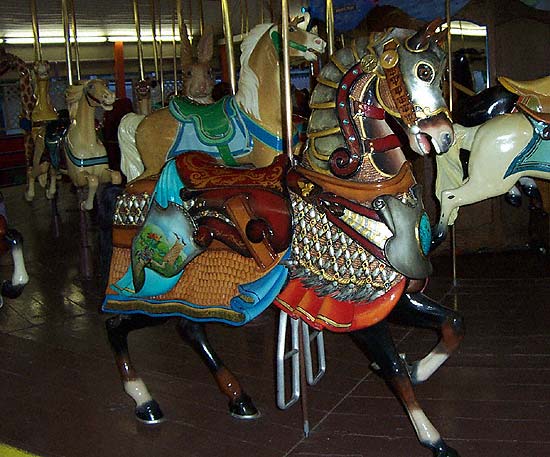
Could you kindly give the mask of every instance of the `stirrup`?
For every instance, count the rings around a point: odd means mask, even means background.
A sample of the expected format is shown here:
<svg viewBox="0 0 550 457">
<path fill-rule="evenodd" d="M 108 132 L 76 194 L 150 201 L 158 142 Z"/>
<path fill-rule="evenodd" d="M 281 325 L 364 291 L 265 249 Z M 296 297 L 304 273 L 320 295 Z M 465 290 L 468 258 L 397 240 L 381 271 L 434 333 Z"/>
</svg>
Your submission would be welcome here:
<svg viewBox="0 0 550 457">
<path fill-rule="evenodd" d="M 303 349 L 306 380 L 309 385 L 315 385 L 322 377 L 326 371 L 326 360 L 324 346 L 324 340 L 322 332 L 316 331 L 310 336 L 309 328 L 306 323 L 293 318 L 290 323 L 291 327 L 291 347 L 289 351 L 286 351 L 286 338 L 287 332 L 288 314 L 280 310 L 277 350 L 277 405 L 280 409 L 284 410 L 295 404 L 300 397 L 300 353 L 299 326 L 301 323 L 303 338 L 302 345 Z M 285 369 L 285 362 L 290 359 L 292 368 L 290 376 L 290 384 L 292 392 L 287 401 L 285 381 L 286 380 Z M 318 369 L 316 373 L 313 372 L 313 364 L 311 350 L 311 344 L 315 339 L 317 342 L 317 361 Z"/>
</svg>

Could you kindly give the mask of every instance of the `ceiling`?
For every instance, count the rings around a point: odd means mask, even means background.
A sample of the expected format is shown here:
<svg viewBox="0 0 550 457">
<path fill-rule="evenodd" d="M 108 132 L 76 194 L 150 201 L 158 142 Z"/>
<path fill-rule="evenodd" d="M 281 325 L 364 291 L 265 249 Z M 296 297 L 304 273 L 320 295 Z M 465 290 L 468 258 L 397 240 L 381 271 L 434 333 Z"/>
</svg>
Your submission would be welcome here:
<svg viewBox="0 0 550 457">
<path fill-rule="evenodd" d="M 77 26 L 77 36 L 94 35 L 106 36 L 135 35 L 133 0 L 74 0 Z M 32 37 L 31 0 L 0 0 L 0 39 L 19 36 Z M 204 23 L 212 26 L 217 36 L 223 36 L 221 5 L 220 0 L 182 0 L 184 21 L 194 37 L 199 35 L 201 2 L 203 11 Z M 250 28 L 263 20 L 270 21 L 271 17 L 266 6 L 270 2 L 259 0 L 228 0 L 233 34 L 246 32 L 247 23 Z M 63 37 L 61 0 L 36 0 L 40 37 L 52 36 Z M 176 8 L 176 0 L 156 0 L 156 16 L 161 18 L 160 28 L 163 35 L 171 35 L 174 15 Z M 141 29 L 141 35 L 152 35 L 150 0 L 138 0 Z M 291 13 L 298 10 L 305 2 L 297 0 L 291 0 Z M 157 36 L 159 22 L 157 18 Z"/>
</svg>

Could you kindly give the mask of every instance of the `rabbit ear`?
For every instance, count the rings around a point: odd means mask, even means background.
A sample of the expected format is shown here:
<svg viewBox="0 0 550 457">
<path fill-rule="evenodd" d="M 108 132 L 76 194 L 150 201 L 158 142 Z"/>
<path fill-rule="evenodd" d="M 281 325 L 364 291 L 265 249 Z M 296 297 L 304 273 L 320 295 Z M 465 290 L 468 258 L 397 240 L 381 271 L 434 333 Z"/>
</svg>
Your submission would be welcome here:
<svg viewBox="0 0 550 457">
<path fill-rule="evenodd" d="M 188 37 L 187 30 L 185 23 L 183 23 L 180 49 L 181 66 L 185 69 L 186 68 L 193 64 L 193 49 Z"/>
<path fill-rule="evenodd" d="M 213 56 L 213 43 L 214 39 L 213 34 L 213 30 L 211 26 L 206 26 L 203 31 L 203 34 L 199 42 L 197 50 L 198 60 L 199 63 L 209 63 Z"/>
</svg>

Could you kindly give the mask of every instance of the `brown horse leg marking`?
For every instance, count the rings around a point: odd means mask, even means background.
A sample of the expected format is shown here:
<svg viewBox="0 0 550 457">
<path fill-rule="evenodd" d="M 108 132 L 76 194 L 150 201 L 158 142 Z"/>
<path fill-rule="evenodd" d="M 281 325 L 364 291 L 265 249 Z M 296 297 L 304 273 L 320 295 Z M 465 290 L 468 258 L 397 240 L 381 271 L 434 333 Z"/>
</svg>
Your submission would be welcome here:
<svg viewBox="0 0 550 457">
<path fill-rule="evenodd" d="M 390 321 L 403 325 L 432 329 L 438 332 L 440 340 L 428 355 L 412 364 L 409 368 L 411 380 L 415 384 L 425 381 L 445 362 L 458 346 L 464 337 L 464 325 L 462 317 L 455 311 L 441 305 L 421 293 L 403 294 L 390 317 Z"/>
<path fill-rule="evenodd" d="M 128 343 L 127 339 L 129 332 L 135 330 L 164 323 L 166 319 L 155 318 L 137 314 L 128 316 L 115 316 L 107 319 L 106 324 L 107 333 L 110 344 L 115 356 L 116 364 L 126 393 L 133 398 L 136 404 L 135 414 L 137 419 L 148 424 L 153 424 L 161 422 L 164 416 L 158 404 L 151 396 L 144 382 L 138 375 L 132 364 L 128 349 Z"/>
<path fill-rule="evenodd" d="M 361 350 L 374 362 L 378 365 L 380 373 L 404 407 L 415 429 L 418 439 L 422 445 L 432 450 L 434 457 L 459 457 L 457 452 L 445 443 L 438 432 L 424 413 L 416 399 L 414 391 L 405 362 L 401 358 L 396 349 L 386 322 L 382 321 L 376 325 L 351 333 L 352 337 Z"/>
<path fill-rule="evenodd" d="M 259 417 L 259 413 L 251 399 L 242 389 L 238 380 L 225 366 L 222 361 L 212 348 L 208 340 L 202 324 L 188 320 L 182 319 L 178 325 L 178 329 L 182 337 L 195 351 L 201 358 L 215 379 L 221 392 L 229 399 L 229 408 L 231 416 L 241 419 L 253 419 Z"/>
</svg>

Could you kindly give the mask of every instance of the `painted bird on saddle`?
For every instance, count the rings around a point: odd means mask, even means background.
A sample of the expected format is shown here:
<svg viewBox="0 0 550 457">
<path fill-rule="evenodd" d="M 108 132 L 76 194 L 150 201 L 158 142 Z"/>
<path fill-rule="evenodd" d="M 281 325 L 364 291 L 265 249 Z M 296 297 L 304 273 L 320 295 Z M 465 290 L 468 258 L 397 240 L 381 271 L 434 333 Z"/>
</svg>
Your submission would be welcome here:
<svg viewBox="0 0 550 457">
<path fill-rule="evenodd" d="M 440 87 L 445 65 L 445 52 L 438 46 L 443 34 L 435 32 L 440 23 L 435 21 L 418 32 L 400 29 L 356 39 L 350 46 L 336 52 L 321 72 L 311 98 L 312 113 L 308 127 L 308 144 L 297 166 L 282 154 L 267 166 L 252 169 L 225 166 L 208 153 L 191 152 L 176 156 L 165 165 L 159 179 L 134 180 L 119 201 L 115 217 L 113 258 L 103 311 L 116 314 L 107 320 L 107 331 L 126 392 L 136 401 L 136 418 L 147 423 L 157 423 L 164 415 L 130 361 L 127 337 L 130 331 L 154 325 L 170 316 L 178 316 L 180 334 L 201 355 L 229 402 L 229 411 L 235 418 L 257 418 L 258 411 L 233 374 L 225 366 L 208 341 L 202 323 L 215 321 L 242 326 L 274 301 L 280 309 L 316 328 L 349 333 L 362 350 L 371 358 L 406 409 L 420 441 L 437 457 L 458 457 L 458 453 L 446 444 L 424 413 L 414 395 L 413 384 L 425 381 L 443 364 L 462 339 L 464 330 L 460 316 L 420 293 L 432 268 L 427 257 L 431 239 L 428 220 L 423 208 L 420 191 L 394 128 L 402 131 L 418 154 L 447 151 L 455 137 Z M 399 356 L 391 336 L 387 321 L 433 329 L 440 339 L 431 352 L 411 365 Z"/>
</svg>

